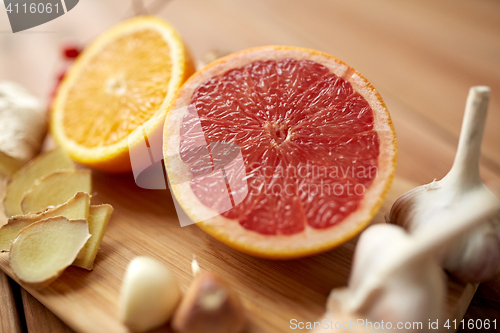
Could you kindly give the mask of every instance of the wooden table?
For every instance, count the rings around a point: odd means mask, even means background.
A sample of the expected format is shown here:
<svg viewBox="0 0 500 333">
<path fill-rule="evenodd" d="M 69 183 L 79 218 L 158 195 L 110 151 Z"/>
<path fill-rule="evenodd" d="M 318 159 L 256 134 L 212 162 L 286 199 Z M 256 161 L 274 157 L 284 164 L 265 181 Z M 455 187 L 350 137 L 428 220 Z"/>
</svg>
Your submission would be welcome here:
<svg viewBox="0 0 500 333">
<path fill-rule="evenodd" d="M 189 45 L 195 57 L 199 59 L 209 50 L 235 51 L 254 46 L 273 44 L 293 45 L 317 49 L 334 55 L 342 59 L 366 76 L 380 92 L 390 110 L 398 136 L 399 154 L 397 176 L 416 184 L 423 184 L 442 177 L 450 168 L 456 148 L 468 88 L 473 85 L 486 85 L 491 87 L 492 93 L 484 140 L 481 167 L 483 179 L 492 190 L 500 194 L 500 4 L 497 0 L 421 0 L 404 1 L 384 0 L 307 0 L 202 0 L 144 1 L 144 6 L 139 2 L 85 0 L 67 14 L 51 22 L 24 32 L 12 34 L 4 11 L 0 9 L 0 78 L 20 82 L 40 97 L 46 99 L 53 85 L 56 71 L 61 65 L 58 50 L 62 42 L 70 40 L 84 45 L 102 31 L 124 18 L 149 10 L 173 23 Z M 63 332 L 71 330 L 27 293 L 0 272 L 0 332 Z M 500 320 L 500 277 L 480 285 L 465 318 Z"/>
</svg>

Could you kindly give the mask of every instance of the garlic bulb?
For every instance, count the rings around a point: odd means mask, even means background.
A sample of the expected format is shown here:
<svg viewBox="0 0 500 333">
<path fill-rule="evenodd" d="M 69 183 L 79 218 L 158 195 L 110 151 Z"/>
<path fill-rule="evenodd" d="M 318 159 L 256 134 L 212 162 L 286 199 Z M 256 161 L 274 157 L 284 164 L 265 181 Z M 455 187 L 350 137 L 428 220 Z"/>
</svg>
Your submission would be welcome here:
<svg viewBox="0 0 500 333">
<path fill-rule="evenodd" d="M 384 321 L 393 323 L 411 321 L 423 321 L 441 319 L 443 305 L 445 297 L 445 282 L 442 270 L 429 253 L 425 255 L 413 256 L 412 249 L 413 243 L 411 238 L 402 228 L 392 225 L 374 225 L 363 232 L 359 240 L 354 257 L 354 262 L 347 288 L 332 290 L 328 300 L 327 309 L 333 313 L 349 314 L 360 319 L 368 319 L 378 322 Z"/>
<path fill-rule="evenodd" d="M 482 182 L 479 171 L 480 150 L 490 91 L 488 87 L 477 86 L 470 89 L 457 153 L 451 170 L 442 180 L 418 187 L 406 193 L 395 202 L 388 217 L 388 222 L 398 224 L 413 233 L 431 223 L 432 217 L 437 214 L 441 214 L 445 217 L 439 222 L 451 227 L 454 222 L 449 216 L 459 207 L 464 204 L 464 198 L 470 191 L 481 191 L 491 198 L 496 198 Z M 490 279 L 500 271 L 500 214 L 488 219 L 469 234 L 463 236 L 462 240 L 444 254 L 441 262 L 444 268 L 457 277 L 467 282 L 480 282 Z M 500 203 L 496 200 L 499 208 Z"/>
<path fill-rule="evenodd" d="M 359 324 L 359 320 L 381 323 L 385 321 L 387 330 L 394 329 L 397 322 L 421 322 L 425 324 L 442 318 L 445 309 L 446 281 L 438 260 L 440 254 L 444 252 L 465 234 L 482 223 L 484 219 L 490 218 L 499 212 L 497 200 L 484 191 L 478 190 L 469 193 L 463 197 L 463 204 L 450 213 L 438 213 L 433 216 L 427 225 L 410 234 L 398 226 L 387 224 L 374 225 L 362 233 L 355 251 L 352 271 L 346 288 L 334 289 L 329 296 L 325 318 L 329 320 L 338 321 L 348 317 Z M 454 223 L 450 226 L 440 222 L 449 217 Z M 358 325 L 356 332 L 360 329 L 368 331 L 368 326 Z M 421 331 L 422 327 L 412 327 L 409 331 Z"/>
</svg>

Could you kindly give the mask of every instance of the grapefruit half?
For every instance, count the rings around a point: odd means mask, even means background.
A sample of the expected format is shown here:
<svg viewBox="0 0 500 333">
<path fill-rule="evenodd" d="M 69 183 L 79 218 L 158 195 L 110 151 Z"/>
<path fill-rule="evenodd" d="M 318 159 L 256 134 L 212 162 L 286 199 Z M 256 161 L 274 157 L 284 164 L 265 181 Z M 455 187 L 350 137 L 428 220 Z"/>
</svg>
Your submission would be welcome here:
<svg viewBox="0 0 500 333">
<path fill-rule="evenodd" d="M 349 240 L 365 228 L 379 209 L 391 185 L 395 170 L 397 150 L 395 133 L 388 110 L 379 94 L 366 78 L 339 59 L 318 51 L 294 47 L 271 46 L 245 50 L 219 59 L 194 74 L 179 90 L 169 107 L 165 122 L 163 150 L 166 169 L 174 196 L 190 218 L 204 231 L 235 249 L 257 256 L 274 259 L 288 259 L 306 256 L 329 250 Z"/>
</svg>

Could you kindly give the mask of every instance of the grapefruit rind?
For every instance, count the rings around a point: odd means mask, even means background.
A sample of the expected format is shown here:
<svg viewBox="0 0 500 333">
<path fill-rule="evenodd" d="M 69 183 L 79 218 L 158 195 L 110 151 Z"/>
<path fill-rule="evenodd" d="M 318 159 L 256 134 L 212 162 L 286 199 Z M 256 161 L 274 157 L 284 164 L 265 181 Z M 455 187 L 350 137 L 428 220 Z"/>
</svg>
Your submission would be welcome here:
<svg viewBox="0 0 500 333">
<path fill-rule="evenodd" d="M 80 145 L 65 134 L 63 122 L 65 101 L 71 88 L 77 83 L 84 68 L 105 46 L 121 37 L 139 30 L 150 29 L 160 33 L 169 46 L 172 66 L 170 80 L 168 84 L 168 92 L 162 104 L 155 114 L 142 125 L 147 134 L 162 129 L 167 108 L 178 89 L 194 71 L 194 64 L 181 38 L 172 26 L 167 22 L 153 16 L 140 16 L 121 23 L 111 28 L 86 47 L 69 69 L 61 82 L 51 108 L 50 130 L 54 138 L 75 161 L 88 166 L 105 171 L 122 172 L 130 172 L 131 168 L 129 154 L 129 144 L 134 145 L 145 140 L 140 131 L 133 131 L 129 137 L 104 147 L 88 148 Z"/>
<path fill-rule="evenodd" d="M 293 259 L 320 253 L 340 245 L 359 234 L 371 221 L 380 208 L 390 188 L 394 176 L 397 158 L 397 145 L 395 131 L 387 107 L 379 94 L 367 79 L 352 68 L 337 58 L 318 51 L 300 48 L 283 46 L 269 46 L 245 50 L 222 58 L 208 65 L 193 75 L 177 93 L 169 107 L 164 126 L 164 147 L 165 165 L 173 193 L 179 203 L 189 217 L 194 221 L 202 221 L 196 224 L 207 233 L 231 247 L 250 255 L 272 259 Z M 180 141 L 180 126 L 195 89 L 210 77 L 221 75 L 230 70 L 258 60 L 283 59 L 283 58 L 304 59 L 314 61 L 325 66 L 333 73 L 349 82 L 358 93 L 368 102 L 374 113 L 374 129 L 379 135 L 378 175 L 367 190 L 357 210 L 352 213 L 339 223 L 327 229 L 315 229 L 307 225 L 303 232 L 291 235 L 263 235 L 243 228 L 236 219 L 229 219 L 218 215 L 216 211 L 203 205 L 193 192 L 189 182 L 177 182 L 176 180 L 189 179 L 191 176 L 187 165 L 179 157 Z M 215 216 L 203 221 L 203 216 Z"/>
</svg>

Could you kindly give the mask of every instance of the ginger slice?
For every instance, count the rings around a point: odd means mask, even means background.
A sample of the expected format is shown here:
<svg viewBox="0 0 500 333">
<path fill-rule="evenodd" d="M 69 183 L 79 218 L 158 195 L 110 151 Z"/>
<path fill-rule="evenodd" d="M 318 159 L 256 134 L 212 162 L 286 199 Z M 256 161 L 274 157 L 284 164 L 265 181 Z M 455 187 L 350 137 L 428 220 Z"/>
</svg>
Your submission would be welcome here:
<svg viewBox="0 0 500 333">
<path fill-rule="evenodd" d="M 83 268 L 87 270 L 92 270 L 95 259 L 97 254 L 113 210 L 112 206 L 108 204 L 104 204 L 102 205 L 94 205 L 90 206 L 90 212 L 88 221 L 91 237 L 87 242 L 82 250 L 81 250 L 73 264 L 75 266 Z"/>
<path fill-rule="evenodd" d="M 36 180 L 53 172 L 63 170 L 75 170 L 75 166 L 67 154 L 62 149 L 58 148 L 40 155 L 27 164 L 22 167 L 12 176 L 7 186 L 3 203 L 5 214 L 8 218 L 15 215 L 22 215 L 21 202 L 26 191 L 27 191 L 32 187 Z"/>
<path fill-rule="evenodd" d="M 20 169 L 25 162 L 16 159 L 12 157 L 1 151 L 0 152 L 0 175 L 4 175 L 9 177 L 13 175 L 16 171 Z"/>
<path fill-rule="evenodd" d="M 47 286 L 61 276 L 65 269 L 73 263 L 82 248 L 90 237 L 87 220 L 75 220 L 71 221 L 64 217 L 53 217 L 32 224 L 21 231 L 13 243 L 10 250 L 10 265 L 16 277 L 22 282 L 31 287 L 38 289 Z"/>
<path fill-rule="evenodd" d="M 7 223 L 0 228 L 0 252 L 4 252 L 9 251 L 12 243 L 22 229 L 36 222 L 52 217 L 59 216 L 63 216 L 70 220 L 77 220 L 84 219 L 88 221 L 89 219 L 90 195 L 82 192 L 78 192 L 65 203 L 54 208 L 48 209 L 39 213 L 15 216 L 10 218 Z"/>
<path fill-rule="evenodd" d="M 26 213 L 42 211 L 50 206 L 56 206 L 62 204 L 72 197 L 77 192 L 91 193 L 91 189 L 92 179 L 90 170 L 76 170 L 72 171 L 61 171 L 55 172 L 37 180 L 30 190 L 26 192 L 21 203 L 22 212 Z"/>
</svg>

